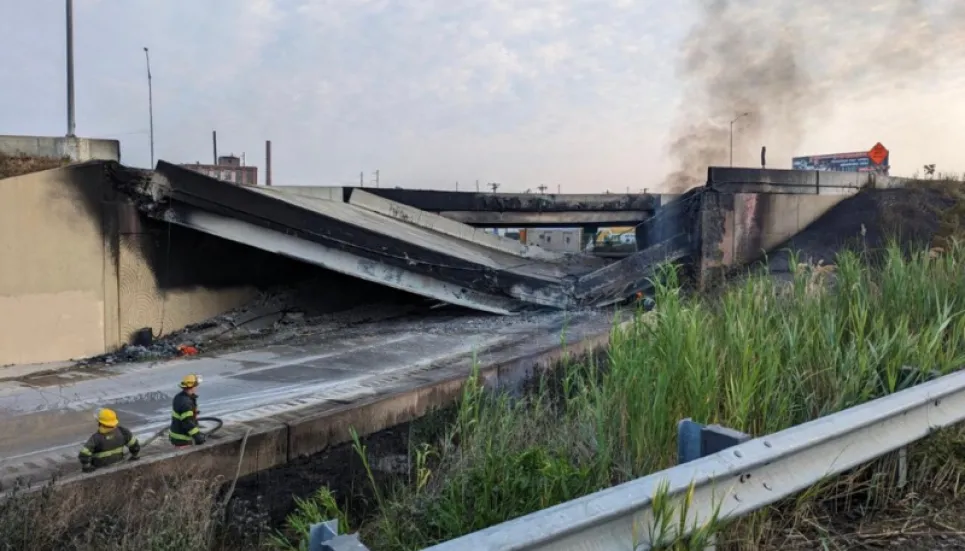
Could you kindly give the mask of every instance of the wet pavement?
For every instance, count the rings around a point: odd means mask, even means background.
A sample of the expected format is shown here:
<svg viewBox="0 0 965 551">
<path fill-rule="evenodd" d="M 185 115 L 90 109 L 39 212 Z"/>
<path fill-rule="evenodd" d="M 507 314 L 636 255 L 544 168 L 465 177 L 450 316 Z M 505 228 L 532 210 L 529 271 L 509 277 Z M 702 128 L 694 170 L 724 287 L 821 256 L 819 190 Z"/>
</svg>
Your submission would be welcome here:
<svg viewBox="0 0 965 551">
<path fill-rule="evenodd" d="M 192 373 L 202 374 L 204 382 L 199 393 L 200 416 L 220 417 L 227 425 L 312 406 L 325 401 L 349 401 L 375 393 L 378 385 L 394 374 L 401 377 L 453 363 L 474 353 L 481 354 L 532 338 L 537 334 L 557 333 L 573 319 L 573 315 L 554 312 L 526 317 L 443 316 L 429 319 L 383 322 L 335 331 L 312 343 L 285 344 L 209 357 L 63 371 L 19 380 L 0 382 L 0 484 L 6 486 L 21 475 L 36 478 L 50 474 L 64 465 L 75 466 L 78 447 L 96 428 L 92 416 L 99 407 L 115 408 L 122 423 L 144 439 L 170 422 L 171 401 L 183 376 Z M 164 438 L 151 447 L 169 447 Z M 586 313 L 576 315 L 594 317 L 602 315 Z"/>
</svg>

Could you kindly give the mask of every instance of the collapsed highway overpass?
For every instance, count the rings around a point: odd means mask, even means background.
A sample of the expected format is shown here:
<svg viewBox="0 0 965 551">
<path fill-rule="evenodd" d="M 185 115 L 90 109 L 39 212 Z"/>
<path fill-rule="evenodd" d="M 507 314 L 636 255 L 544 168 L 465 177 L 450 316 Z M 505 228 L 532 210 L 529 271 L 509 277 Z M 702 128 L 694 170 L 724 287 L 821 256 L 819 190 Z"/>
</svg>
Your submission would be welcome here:
<svg viewBox="0 0 965 551">
<path fill-rule="evenodd" d="M 608 305 L 643 291 L 656 264 L 665 260 L 676 260 L 687 254 L 685 243 L 673 247 L 661 246 L 611 265 L 591 255 L 554 253 L 474 229 L 459 222 L 386 199 L 357 188 L 284 188 L 241 186 L 217 180 L 161 160 L 154 172 L 144 173 L 118 167 L 113 173 L 122 188 L 148 216 L 358 278 L 448 303 L 497 314 L 509 314 L 535 308 L 570 309 Z"/>
<path fill-rule="evenodd" d="M 890 187 L 893 180 L 809 172 L 711 168 L 707 184 L 670 201 L 662 196 L 606 196 L 545 197 L 494 193 L 494 204 L 484 194 L 420 191 L 388 197 L 382 190 L 333 187 L 275 188 L 236 186 L 161 161 L 155 171 L 132 169 L 114 162 L 96 161 L 0 179 L 0 246 L 19 261 L 0 267 L 0 306 L 7 315 L 0 322 L 0 365 L 62 361 L 113 352 L 147 331 L 158 338 L 250 303 L 266 289 L 312 278 L 326 294 L 324 307 L 333 312 L 365 303 L 382 304 L 395 300 L 449 303 L 500 315 L 543 309 L 567 310 L 604 307 L 630 299 L 648 288 L 655 265 L 667 260 L 681 260 L 705 285 L 732 267 L 751 262 L 781 243 L 840 200 L 863 187 Z M 631 207 L 649 215 L 637 225 L 638 251 L 616 263 L 587 255 L 555 253 L 500 237 L 416 206 L 428 197 L 438 202 L 422 205 L 443 213 L 445 199 L 467 212 L 500 209 L 526 213 L 537 210 L 614 212 Z"/>
</svg>

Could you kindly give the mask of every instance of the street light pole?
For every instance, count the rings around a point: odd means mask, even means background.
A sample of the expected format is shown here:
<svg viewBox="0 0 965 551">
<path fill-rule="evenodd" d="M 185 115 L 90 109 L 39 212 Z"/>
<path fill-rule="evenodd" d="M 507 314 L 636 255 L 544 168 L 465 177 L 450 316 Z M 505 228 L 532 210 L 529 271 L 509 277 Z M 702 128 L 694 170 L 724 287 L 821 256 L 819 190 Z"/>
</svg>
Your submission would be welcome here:
<svg viewBox="0 0 965 551">
<path fill-rule="evenodd" d="M 744 112 L 736 117 L 732 120 L 730 122 L 730 166 L 733 167 L 733 127 L 735 122 L 741 118 L 750 114 L 749 112 Z"/>
<path fill-rule="evenodd" d="M 66 28 L 67 86 L 67 137 L 75 137 L 75 114 L 74 91 L 74 75 L 73 52 L 73 0 L 66 0 Z"/>
<path fill-rule="evenodd" d="M 149 53 L 149 48 L 143 47 L 146 59 L 147 75 L 149 95 L 149 117 L 150 151 L 150 168 L 154 169 L 154 140 L 153 117 L 153 104 L 152 81 Z"/>
</svg>

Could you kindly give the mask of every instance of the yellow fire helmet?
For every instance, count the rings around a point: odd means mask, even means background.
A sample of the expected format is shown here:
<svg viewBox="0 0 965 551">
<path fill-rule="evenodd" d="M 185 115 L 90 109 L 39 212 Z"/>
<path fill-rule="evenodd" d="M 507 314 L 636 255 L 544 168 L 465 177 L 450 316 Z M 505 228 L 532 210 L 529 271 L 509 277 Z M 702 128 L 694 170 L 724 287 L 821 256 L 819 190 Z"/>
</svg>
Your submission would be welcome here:
<svg viewBox="0 0 965 551">
<path fill-rule="evenodd" d="M 106 427 L 113 428 L 118 425 L 118 418 L 116 414 L 113 410 L 106 408 L 101 408 L 95 413 L 95 417 L 98 423 Z"/>
<path fill-rule="evenodd" d="M 201 375 L 195 374 L 189 374 L 182 378 L 180 385 L 181 388 L 193 388 L 198 386 L 202 383 L 202 379 Z"/>
</svg>

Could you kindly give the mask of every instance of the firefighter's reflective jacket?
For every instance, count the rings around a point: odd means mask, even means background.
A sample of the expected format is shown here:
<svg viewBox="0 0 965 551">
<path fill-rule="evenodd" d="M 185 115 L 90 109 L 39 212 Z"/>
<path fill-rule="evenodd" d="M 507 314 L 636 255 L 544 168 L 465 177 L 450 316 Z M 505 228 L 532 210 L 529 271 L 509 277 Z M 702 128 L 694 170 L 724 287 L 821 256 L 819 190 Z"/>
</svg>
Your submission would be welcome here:
<svg viewBox="0 0 965 551">
<path fill-rule="evenodd" d="M 201 444 L 205 441 L 203 433 L 201 434 L 197 419 L 197 398 L 183 391 L 174 396 L 171 424 L 169 430 L 169 441 L 176 446 L 195 444 Z"/>
<path fill-rule="evenodd" d="M 111 428 L 101 427 L 96 434 L 92 435 L 81 449 L 79 455 L 79 459 L 85 470 L 104 467 L 118 463 L 124 459 L 124 448 L 126 447 L 130 450 L 132 457 L 137 457 L 140 450 L 140 443 L 130 430 L 122 426 Z"/>
</svg>

